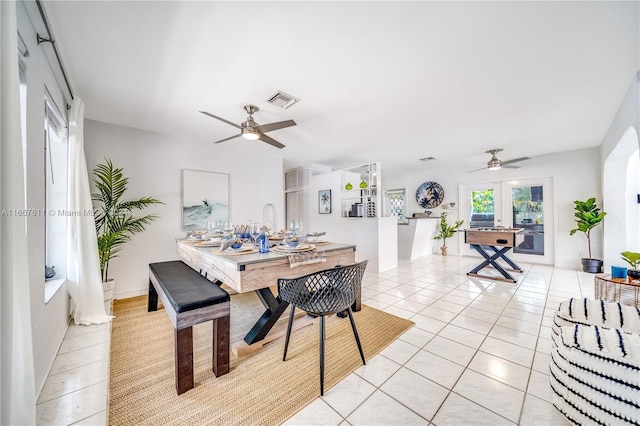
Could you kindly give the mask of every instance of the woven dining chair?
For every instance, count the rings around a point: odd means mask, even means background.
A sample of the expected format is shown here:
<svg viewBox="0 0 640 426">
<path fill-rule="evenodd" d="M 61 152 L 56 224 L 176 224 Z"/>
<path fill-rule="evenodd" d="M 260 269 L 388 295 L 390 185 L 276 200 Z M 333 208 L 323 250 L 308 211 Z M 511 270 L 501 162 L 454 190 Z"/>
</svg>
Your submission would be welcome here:
<svg viewBox="0 0 640 426">
<path fill-rule="evenodd" d="M 286 279 L 282 278 L 278 279 L 278 294 L 281 300 L 288 302 L 291 306 L 282 361 L 286 361 L 287 352 L 295 310 L 297 308 L 320 318 L 319 354 L 320 360 L 320 394 L 324 396 L 324 359 L 325 329 L 325 316 L 347 311 L 361 358 L 364 366 L 366 363 L 356 325 L 352 314 L 351 305 L 355 302 L 368 261 L 367 260 L 348 266 L 340 266 L 306 275 L 298 278 Z"/>
</svg>

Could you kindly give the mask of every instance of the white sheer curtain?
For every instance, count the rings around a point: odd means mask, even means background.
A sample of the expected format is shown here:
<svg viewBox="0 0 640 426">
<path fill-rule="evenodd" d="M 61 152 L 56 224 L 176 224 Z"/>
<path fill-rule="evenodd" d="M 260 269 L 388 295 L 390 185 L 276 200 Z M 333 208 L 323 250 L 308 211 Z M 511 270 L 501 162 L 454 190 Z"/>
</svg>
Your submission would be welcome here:
<svg viewBox="0 0 640 426">
<path fill-rule="evenodd" d="M 30 289 L 25 216 L 14 215 L 10 213 L 0 217 L 0 390 L 0 425 L 32 425 L 36 423 L 36 401 L 30 307 Z M 0 207 L 9 211 L 25 209 L 25 187 L 21 136 L 16 6 L 15 1 L 0 1 L 0 86 L 1 90 L 0 113 Z"/>
<path fill-rule="evenodd" d="M 72 104 L 69 120 L 69 181 L 68 201 L 69 211 L 81 213 L 69 216 L 67 224 L 67 288 L 71 296 L 72 312 L 76 324 L 98 324 L 110 321 L 113 317 L 106 315 L 103 299 L 103 290 L 100 272 L 94 217 L 85 213 L 92 210 L 91 193 L 84 149 L 83 127 L 84 119 L 84 103 L 76 96 Z"/>
</svg>

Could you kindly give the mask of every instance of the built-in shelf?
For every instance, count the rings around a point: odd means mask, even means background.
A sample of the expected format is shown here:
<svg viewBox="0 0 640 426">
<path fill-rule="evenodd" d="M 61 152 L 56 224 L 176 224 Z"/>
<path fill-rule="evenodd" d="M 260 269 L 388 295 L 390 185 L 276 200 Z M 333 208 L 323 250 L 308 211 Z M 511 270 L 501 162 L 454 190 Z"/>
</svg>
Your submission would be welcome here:
<svg viewBox="0 0 640 426">
<path fill-rule="evenodd" d="M 380 188 L 381 181 L 380 170 L 380 162 L 375 162 L 344 169 L 342 170 L 341 213 L 342 217 L 359 218 L 374 218 L 381 217 L 381 199 L 378 188 Z M 344 189 L 350 184 L 353 189 Z"/>
</svg>

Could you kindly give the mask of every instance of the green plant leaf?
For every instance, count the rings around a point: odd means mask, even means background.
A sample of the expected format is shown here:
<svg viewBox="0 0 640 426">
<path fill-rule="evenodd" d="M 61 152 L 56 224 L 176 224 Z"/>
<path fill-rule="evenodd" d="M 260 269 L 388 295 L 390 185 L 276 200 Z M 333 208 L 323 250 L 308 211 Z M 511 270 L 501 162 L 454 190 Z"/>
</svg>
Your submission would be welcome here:
<svg viewBox="0 0 640 426">
<path fill-rule="evenodd" d="M 128 185 L 128 178 L 124 177 L 122 168 L 115 168 L 110 159 L 105 159 L 104 164 L 97 164 L 92 172 L 92 181 L 96 190 L 91 196 L 95 204 L 96 212 L 94 217 L 98 242 L 98 249 L 102 279 L 106 281 L 108 277 L 108 269 L 110 260 L 116 257 L 125 243 L 129 241 L 134 234 L 144 231 L 147 225 L 160 217 L 154 214 L 137 217 L 132 212 L 142 210 L 151 206 L 164 203 L 152 197 L 143 197 L 137 200 L 122 201 Z"/>
<path fill-rule="evenodd" d="M 601 223 L 606 215 L 606 212 L 601 212 L 596 202 L 596 198 L 593 197 L 583 201 L 578 200 L 574 201 L 574 216 L 577 227 L 570 230 L 570 235 L 574 235 L 577 231 L 584 233 L 587 239 L 589 260 L 592 258 L 591 251 L 591 239 L 590 233 L 592 229 Z"/>
<path fill-rule="evenodd" d="M 440 221 L 439 230 L 433 238 L 436 240 L 443 240 L 443 246 L 447 245 L 446 244 L 446 239 L 454 236 L 457 231 L 464 222 L 463 220 L 456 220 L 452 226 L 447 223 L 447 215 L 446 211 L 441 213 Z"/>
<path fill-rule="evenodd" d="M 624 261 L 630 265 L 631 269 L 636 270 L 640 270 L 640 253 L 628 251 L 626 251 L 621 253 L 621 257 Z"/>
</svg>

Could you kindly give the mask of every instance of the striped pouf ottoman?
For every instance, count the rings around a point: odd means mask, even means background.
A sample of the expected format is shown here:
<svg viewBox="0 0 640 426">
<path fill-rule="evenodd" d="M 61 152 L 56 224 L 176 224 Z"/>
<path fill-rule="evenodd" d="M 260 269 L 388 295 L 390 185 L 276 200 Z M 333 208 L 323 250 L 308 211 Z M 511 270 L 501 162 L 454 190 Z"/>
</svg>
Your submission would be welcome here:
<svg viewBox="0 0 640 426">
<path fill-rule="evenodd" d="M 553 393 L 553 405 L 575 424 L 630 425 L 640 425 L 640 308 L 590 299 L 571 299 L 561 303 L 555 314 L 552 329 L 552 349 L 550 367 L 550 380 Z"/>
</svg>

